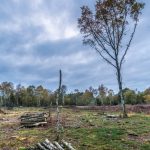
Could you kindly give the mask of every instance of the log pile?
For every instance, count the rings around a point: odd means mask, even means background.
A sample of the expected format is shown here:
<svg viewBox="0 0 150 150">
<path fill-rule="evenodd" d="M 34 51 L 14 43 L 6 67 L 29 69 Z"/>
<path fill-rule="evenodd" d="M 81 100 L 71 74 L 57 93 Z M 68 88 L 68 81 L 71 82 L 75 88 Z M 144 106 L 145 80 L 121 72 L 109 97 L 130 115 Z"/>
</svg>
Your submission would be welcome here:
<svg viewBox="0 0 150 150">
<path fill-rule="evenodd" d="M 107 118 L 117 119 L 121 117 L 119 115 L 115 115 L 107 114 L 106 117 Z"/>
<path fill-rule="evenodd" d="M 67 142 L 64 140 L 63 140 L 59 143 L 55 141 L 54 142 L 50 142 L 47 138 L 44 142 L 38 143 L 34 146 L 36 147 L 31 147 L 26 149 L 29 150 L 75 150 L 71 145 L 71 144 Z"/>
<path fill-rule="evenodd" d="M 20 122 L 23 127 L 33 127 L 42 126 L 46 124 L 47 124 L 47 114 L 45 113 L 29 113 L 22 115 L 20 118 L 21 122 Z"/>
</svg>

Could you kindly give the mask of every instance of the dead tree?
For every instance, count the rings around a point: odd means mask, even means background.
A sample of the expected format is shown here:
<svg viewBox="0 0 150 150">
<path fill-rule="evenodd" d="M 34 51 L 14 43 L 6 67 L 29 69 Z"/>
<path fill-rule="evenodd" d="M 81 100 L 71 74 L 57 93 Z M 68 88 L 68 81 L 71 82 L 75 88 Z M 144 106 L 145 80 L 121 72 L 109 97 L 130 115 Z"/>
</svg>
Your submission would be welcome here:
<svg viewBox="0 0 150 150">
<path fill-rule="evenodd" d="M 89 45 L 96 50 L 102 59 L 104 60 L 114 68 L 116 72 L 119 89 L 119 94 L 120 96 L 123 113 L 123 117 L 126 117 L 127 115 L 125 107 L 125 102 L 123 96 L 122 89 L 122 72 L 121 74 L 122 66 L 123 62 L 128 51 L 134 36 L 139 18 L 139 15 L 145 4 L 141 3 L 140 3 L 135 0 L 99 0 L 96 2 L 95 9 L 95 13 L 94 13 L 90 10 L 88 6 L 85 6 L 81 7 L 82 13 L 81 11 L 81 16 L 78 20 L 78 24 L 80 29 L 80 32 L 84 35 L 83 38 L 83 43 L 87 45 Z"/>
<path fill-rule="evenodd" d="M 59 141 L 60 135 L 61 129 L 62 131 L 62 126 L 60 120 L 60 115 L 59 102 L 60 97 L 61 93 L 61 89 L 62 77 L 62 73 L 60 69 L 59 74 L 59 87 L 57 92 L 56 105 L 57 120 L 56 125 L 57 136 L 56 140 Z"/>
</svg>

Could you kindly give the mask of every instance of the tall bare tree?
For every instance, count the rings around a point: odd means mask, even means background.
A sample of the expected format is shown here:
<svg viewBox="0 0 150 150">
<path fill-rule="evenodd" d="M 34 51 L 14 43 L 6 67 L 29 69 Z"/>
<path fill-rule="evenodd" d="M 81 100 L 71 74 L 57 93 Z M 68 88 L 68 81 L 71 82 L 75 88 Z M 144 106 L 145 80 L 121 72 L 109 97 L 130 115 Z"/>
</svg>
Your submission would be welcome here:
<svg viewBox="0 0 150 150">
<path fill-rule="evenodd" d="M 88 6 L 85 6 L 81 7 L 81 16 L 78 20 L 78 25 L 80 29 L 80 31 L 83 35 L 83 43 L 87 45 L 89 45 L 97 51 L 100 56 L 101 57 L 109 64 L 115 68 L 119 87 L 119 93 L 121 101 L 123 112 L 123 117 L 126 117 L 127 115 L 125 107 L 125 102 L 123 97 L 122 88 L 122 75 L 121 73 L 122 67 L 125 57 L 133 39 L 136 29 L 139 18 L 139 15 L 144 6 L 144 4 L 135 0 L 98 0 L 96 3 L 95 8 L 95 12 L 93 13 Z"/>
<path fill-rule="evenodd" d="M 60 137 L 60 132 L 62 128 L 62 126 L 60 120 L 60 115 L 59 102 L 60 97 L 61 93 L 62 78 L 62 73 L 60 69 L 59 74 L 59 85 L 57 93 L 56 103 L 56 107 L 57 119 L 56 125 L 57 135 L 56 140 L 59 141 Z"/>
</svg>

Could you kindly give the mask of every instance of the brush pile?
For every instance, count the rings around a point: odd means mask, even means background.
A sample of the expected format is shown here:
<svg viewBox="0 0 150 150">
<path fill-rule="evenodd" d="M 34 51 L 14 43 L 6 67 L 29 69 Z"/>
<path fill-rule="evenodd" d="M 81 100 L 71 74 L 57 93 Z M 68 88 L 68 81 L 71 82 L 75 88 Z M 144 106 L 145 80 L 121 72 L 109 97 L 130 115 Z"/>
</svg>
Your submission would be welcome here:
<svg viewBox="0 0 150 150">
<path fill-rule="evenodd" d="M 21 122 L 20 122 L 23 127 L 32 127 L 43 126 L 47 124 L 47 114 L 42 112 L 43 113 L 29 113 L 25 114 L 20 117 Z"/>
<path fill-rule="evenodd" d="M 31 147 L 26 149 L 29 150 L 75 150 L 71 145 L 71 144 L 67 142 L 64 140 L 63 140 L 59 143 L 55 141 L 54 142 L 50 142 L 47 138 L 44 142 L 38 143 L 34 146 L 36 147 Z"/>
</svg>

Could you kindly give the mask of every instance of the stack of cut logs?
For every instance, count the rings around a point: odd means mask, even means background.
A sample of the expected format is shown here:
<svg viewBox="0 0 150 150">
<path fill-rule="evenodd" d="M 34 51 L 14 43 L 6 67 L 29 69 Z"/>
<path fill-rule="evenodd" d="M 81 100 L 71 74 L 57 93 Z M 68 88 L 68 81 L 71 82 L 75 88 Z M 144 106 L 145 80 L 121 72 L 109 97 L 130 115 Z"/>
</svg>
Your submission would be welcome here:
<svg viewBox="0 0 150 150">
<path fill-rule="evenodd" d="M 24 127 L 31 127 L 42 126 L 46 124 L 47 124 L 47 117 L 46 113 L 42 113 L 44 112 L 40 113 L 29 113 L 25 114 L 20 117 L 21 121 L 21 125 Z"/>
<path fill-rule="evenodd" d="M 57 142 L 56 141 L 52 142 L 50 142 L 47 138 L 44 142 L 38 143 L 34 146 L 36 147 L 28 148 L 26 149 L 29 150 L 76 150 L 71 146 L 72 145 L 64 140 L 61 141 L 60 144 Z"/>
</svg>

